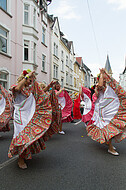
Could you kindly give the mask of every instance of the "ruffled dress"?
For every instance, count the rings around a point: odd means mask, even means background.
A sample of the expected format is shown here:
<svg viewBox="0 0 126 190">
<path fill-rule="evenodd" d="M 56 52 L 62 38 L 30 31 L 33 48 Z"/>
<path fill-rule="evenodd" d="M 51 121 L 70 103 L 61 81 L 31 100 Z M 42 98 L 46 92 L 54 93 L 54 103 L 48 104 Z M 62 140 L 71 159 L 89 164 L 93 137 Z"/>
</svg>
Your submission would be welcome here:
<svg viewBox="0 0 126 190">
<path fill-rule="evenodd" d="M 62 119 L 61 119 L 63 123 L 66 122 L 71 122 L 73 119 L 71 115 L 72 108 L 73 104 L 72 100 L 69 95 L 67 91 L 65 90 L 66 91 L 62 91 L 58 96 L 58 101 L 60 105 L 61 109 L 62 117 Z M 57 93 L 57 90 L 54 91 Z"/>
<path fill-rule="evenodd" d="M 1 85 L 0 86 L 0 132 L 10 131 L 8 130 L 10 130 L 9 126 L 9 122 L 12 117 L 13 109 L 12 103 L 12 99 L 8 91 Z"/>
<path fill-rule="evenodd" d="M 99 96 L 95 103 L 95 107 L 94 112 L 92 119 L 92 124 L 87 126 L 87 128 L 88 136 L 89 136 L 94 140 L 100 143 L 104 143 L 108 141 L 112 138 L 114 137 L 115 141 L 115 142 L 119 142 L 125 138 L 126 138 L 126 93 L 124 90 L 115 79 L 106 74 L 105 77 L 106 77 L 107 87 L 104 93 L 100 92 L 99 91 Z"/>
<path fill-rule="evenodd" d="M 42 150 L 45 149 L 45 141 L 47 141 L 51 136 L 59 131 L 59 122 L 58 120 L 59 116 L 58 101 L 53 91 L 52 94 L 48 94 L 44 93 L 38 83 L 37 84 L 36 80 L 31 88 L 23 88 L 21 89 L 21 93 L 16 92 L 16 97 L 14 101 L 14 133 L 13 137 L 8 153 L 8 157 L 11 157 L 10 158 L 14 155 L 18 154 L 20 156 L 25 159 L 30 159 L 32 158 L 32 154 L 38 153 Z M 12 91 L 15 96 L 14 91 L 15 86 L 12 86 Z M 53 110 L 58 110 L 56 111 Z"/>
<path fill-rule="evenodd" d="M 80 94 L 79 97 L 76 99 L 74 99 L 74 103 L 73 112 L 73 119 L 81 119 L 82 117 L 80 110 L 80 100 L 81 102 L 80 98 Z"/>
<path fill-rule="evenodd" d="M 82 121 L 85 123 L 90 121 L 93 115 L 94 111 L 94 101 L 91 100 L 91 92 L 88 88 L 84 87 L 82 87 L 82 90 L 84 99 L 83 100 L 85 104 L 84 105 L 84 109 L 82 117 Z"/>
</svg>

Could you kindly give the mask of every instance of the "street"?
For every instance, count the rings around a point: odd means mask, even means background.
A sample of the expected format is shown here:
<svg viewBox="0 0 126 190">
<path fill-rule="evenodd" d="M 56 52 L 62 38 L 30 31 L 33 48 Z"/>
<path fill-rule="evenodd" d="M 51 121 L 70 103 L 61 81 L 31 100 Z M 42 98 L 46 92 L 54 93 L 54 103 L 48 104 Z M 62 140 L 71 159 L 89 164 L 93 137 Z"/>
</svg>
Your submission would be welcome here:
<svg viewBox="0 0 126 190">
<path fill-rule="evenodd" d="M 67 133 L 64 135 L 55 134 L 50 140 L 46 142 L 46 149 L 42 151 L 38 154 L 34 155 L 32 159 L 27 161 L 28 168 L 24 170 L 19 169 L 17 163 L 17 157 L 10 159 L 7 156 L 8 149 L 12 138 L 13 130 L 13 125 L 11 125 L 11 131 L 6 133 L 1 133 L 0 142 L 0 190 L 38 190 L 126 190 L 126 140 L 125 140 L 118 144 L 114 143 L 113 144 L 117 149 L 120 154 L 119 156 L 113 156 L 107 152 L 107 145 L 101 145 L 88 137 L 87 134 L 84 123 L 76 121 L 78 123 L 67 123 L 63 124 L 63 130 Z"/>
</svg>

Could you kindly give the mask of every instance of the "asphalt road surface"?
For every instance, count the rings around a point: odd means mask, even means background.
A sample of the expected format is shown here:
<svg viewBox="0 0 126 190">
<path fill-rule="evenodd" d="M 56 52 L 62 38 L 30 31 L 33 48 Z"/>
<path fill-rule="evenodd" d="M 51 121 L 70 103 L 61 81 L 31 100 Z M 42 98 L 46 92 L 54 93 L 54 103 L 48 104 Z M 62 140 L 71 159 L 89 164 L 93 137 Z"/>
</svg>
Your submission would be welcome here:
<svg viewBox="0 0 126 190">
<path fill-rule="evenodd" d="M 1 137 L 0 138 L 0 190 L 126 190 L 126 139 L 118 144 L 114 143 L 114 146 L 116 146 L 117 150 L 120 154 L 119 156 L 113 156 L 107 152 L 107 145 L 100 145 L 99 143 L 95 142 L 88 137 L 86 132 L 84 123 L 76 121 L 78 123 L 67 123 L 63 124 L 63 130 L 67 133 L 64 135 L 55 134 L 50 140 L 46 142 L 46 149 L 40 152 L 39 154 L 33 155 L 33 159 L 27 161 L 28 168 L 25 170 L 21 170 L 17 165 L 17 157 L 10 159 L 7 156 L 8 149 L 12 138 L 13 130 L 13 125 L 11 125 L 11 131 L 6 133 L 0 133 Z"/>
</svg>

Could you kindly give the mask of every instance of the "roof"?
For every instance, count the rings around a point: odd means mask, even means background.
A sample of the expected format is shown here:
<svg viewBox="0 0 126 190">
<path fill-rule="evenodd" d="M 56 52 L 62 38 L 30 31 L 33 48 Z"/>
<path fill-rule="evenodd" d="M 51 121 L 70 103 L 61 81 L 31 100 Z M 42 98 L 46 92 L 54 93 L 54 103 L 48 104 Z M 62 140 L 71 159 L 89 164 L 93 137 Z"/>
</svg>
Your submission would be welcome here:
<svg viewBox="0 0 126 190">
<path fill-rule="evenodd" d="M 78 62 L 81 67 L 82 68 L 83 68 L 87 71 L 91 72 L 91 71 L 83 62 L 82 57 L 76 57 L 76 61 Z"/>
<path fill-rule="evenodd" d="M 112 70 L 110 65 L 109 56 L 107 54 L 107 60 L 106 61 L 105 68 L 108 73 L 108 74 L 112 74 Z"/>
<path fill-rule="evenodd" d="M 76 57 L 76 61 L 80 64 L 80 67 L 82 62 L 82 57 Z"/>
</svg>

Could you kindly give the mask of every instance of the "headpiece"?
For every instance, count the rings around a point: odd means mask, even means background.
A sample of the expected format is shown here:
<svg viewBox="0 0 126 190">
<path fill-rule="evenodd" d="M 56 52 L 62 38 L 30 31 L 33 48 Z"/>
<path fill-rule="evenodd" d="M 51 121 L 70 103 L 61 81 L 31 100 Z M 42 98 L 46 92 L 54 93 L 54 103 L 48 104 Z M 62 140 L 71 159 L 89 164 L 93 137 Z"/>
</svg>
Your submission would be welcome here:
<svg viewBox="0 0 126 190">
<path fill-rule="evenodd" d="M 25 70 L 23 70 L 23 75 L 25 76 L 32 71 L 29 69 Z"/>
</svg>

